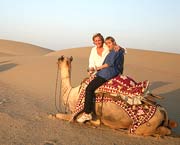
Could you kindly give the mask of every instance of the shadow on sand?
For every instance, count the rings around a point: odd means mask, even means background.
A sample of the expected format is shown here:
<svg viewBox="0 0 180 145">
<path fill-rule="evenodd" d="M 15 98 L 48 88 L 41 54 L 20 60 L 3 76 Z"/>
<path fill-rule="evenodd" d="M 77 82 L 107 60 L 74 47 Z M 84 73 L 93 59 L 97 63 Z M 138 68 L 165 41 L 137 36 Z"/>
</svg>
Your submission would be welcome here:
<svg viewBox="0 0 180 145">
<path fill-rule="evenodd" d="M 151 82 L 151 84 L 149 88 L 151 89 L 149 90 L 153 90 L 161 87 L 166 85 L 170 84 L 170 82 L 156 81 L 155 82 Z"/>
<path fill-rule="evenodd" d="M 0 65 L 0 72 L 6 71 L 13 68 L 17 66 L 17 64 L 13 63 L 7 63 L 9 64 L 4 64 Z M 1 62 L 0 61 L 0 63 L 1 63 Z"/>
<path fill-rule="evenodd" d="M 164 97 L 164 100 L 159 101 L 158 103 L 167 109 L 168 114 L 170 119 L 174 120 L 179 123 L 177 124 L 179 125 L 177 129 L 176 127 L 174 130 L 176 134 L 177 133 L 179 136 L 180 134 L 180 88 L 177 89 L 169 92 L 158 94 L 163 97 Z"/>
</svg>

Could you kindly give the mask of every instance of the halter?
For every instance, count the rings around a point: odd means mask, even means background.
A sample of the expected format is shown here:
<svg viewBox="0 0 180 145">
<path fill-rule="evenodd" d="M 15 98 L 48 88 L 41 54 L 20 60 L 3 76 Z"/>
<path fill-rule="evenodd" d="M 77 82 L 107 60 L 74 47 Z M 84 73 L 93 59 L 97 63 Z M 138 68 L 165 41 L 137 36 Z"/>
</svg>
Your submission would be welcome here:
<svg viewBox="0 0 180 145">
<path fill-rule="evenodd" d="M 57 105 L 57 91 L 59 76 L 59 66 L 58 64 L 56 77 L 55 92 L 55 107 L 57 111 L 57 112 L 61 112 L 60 109 L 60 103 L 58 107 Z M 72 86 L 70 90 L 69 90 L 67 98 L 65 104 L 64 102 L 65 107 L 64 112 L 66 115 L 70 109 L 69 108 L 68 102 L 69 100 L 69 96 L 72 89 Z M 65 79 L 70 78 L 68 75 L 67 77 L 61 78 L 60 89 L 62 85 L 62 80 Z M 59 93 L 59 94 L 59 99 L 61 96 L 60 97 L 61 93 Z"/>
<path fill-rule="evenodd" d="M 67 114 L 70 109 L 69 108 L 68 102 L 69 100 L 70 93 L 72 89 L 72 86 L 69 90 L 66 101 L 64 104 L 65 106 L 64 114 Z M 61 78 L 61 88 L 62 86 L 62 80 L 64 79 L 71 78 L 69 77 L 63 77 L 65 78 Z M 64 92 L 66 93 L 66 92 L 68 89 Z M 60 95 L 61 95 L 61 94 L 60 93 Z M 60 97 L 60 96 L 59 95 L 59 97 Z"/>
</svg>

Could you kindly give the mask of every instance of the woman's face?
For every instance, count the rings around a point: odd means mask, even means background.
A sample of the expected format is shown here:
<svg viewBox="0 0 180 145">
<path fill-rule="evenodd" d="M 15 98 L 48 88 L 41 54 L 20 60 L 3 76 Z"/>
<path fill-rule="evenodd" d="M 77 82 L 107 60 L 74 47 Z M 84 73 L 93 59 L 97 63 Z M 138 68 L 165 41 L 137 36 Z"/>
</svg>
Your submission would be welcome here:
<svg viewBox="0 0 180 145">
<path fill-rule="evenodd" d="M 95 45 L 99 48 L 103 47 L 103 42 L 100 37 L 95 37 L 93 42 L 94 42 Z"/>
<path fill-rule="evenodd" d="M 114 48 L 115 44 L 115 43 L 110 40 L 106 40 L 105 43 L 108 47 L 110 51 L 111 50 Z"/>
</svg>

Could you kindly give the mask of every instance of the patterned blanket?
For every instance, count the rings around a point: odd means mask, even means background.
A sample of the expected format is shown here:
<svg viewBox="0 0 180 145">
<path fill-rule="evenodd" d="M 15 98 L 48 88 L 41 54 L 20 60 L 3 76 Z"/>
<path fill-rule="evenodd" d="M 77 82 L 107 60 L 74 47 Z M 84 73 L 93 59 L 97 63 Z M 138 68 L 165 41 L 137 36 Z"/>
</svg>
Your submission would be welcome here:
<svg viewBox="0 0 180 145">
<path fill-rule="evenodd" d="M 140 82 L 138 83 L 131 78 L 127 76 L 120 75 L 116 77 L 105 83 L 105 84 L 98 88 L 96 92 L 100 92 L 109 93 L 113 96 L 118 96 L 129 104 L 132 105 L 137 105 L 142 103 L 141 101 L 144 97 L 148 91 L 149 81 L 145 80 L 147 81 Z M 93 79 L 94 76 L 90 78 L 90 80 Z"/>
<path fill-rule="evenodd" d="M 110 102 L 116 104 L 124 110 L 129 116 L 132 119 L 133 123 L 130 129 L 130 133 L 134 133 L 137 128 L 148 121 L 152 118 L 156 110 L 156 106 L 149 105 L 141 103 L 141 98 L 143 98 L 144 93 L 147 91 L 149 83 L 148 81 L 140 82 L 139 83 L 135 82 L 132 78 L 125 76 L 120 75 L 116 77 L 107 82 L 97 89 L 96 92 L 97 94 L 101 92 L 102 93 L 109 93 L 109 96 L 114 96 L 112 97 L 107 97 L 107 95 L 104 97 L 97 95 L 96 99 L 96 103 L 105 102 Z M 94 77 L 95 76 L 92 76 L 84 81 L 79 92 L 79 98 L 77 102 L 77 104 L 73 113 L 73 118 L 84 109 L 85 92 L 86 88 L 89 83 Z M 117 99 L 112 99 L 115 97 Z M 138 103 L 136 104 L 136 106 L 134 102 Z"/>
</svg>

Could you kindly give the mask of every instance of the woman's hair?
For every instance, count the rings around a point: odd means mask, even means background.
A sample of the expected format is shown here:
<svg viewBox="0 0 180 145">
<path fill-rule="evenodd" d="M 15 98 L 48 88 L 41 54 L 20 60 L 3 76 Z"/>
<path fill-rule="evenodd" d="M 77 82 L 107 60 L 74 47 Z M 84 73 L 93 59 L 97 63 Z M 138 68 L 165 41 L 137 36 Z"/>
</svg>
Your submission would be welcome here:
<svg viewBox="0 0 180 145">
<path fill-rule="evenodd" d="M 115 39 L 111 36 L 107 36 L 109 37 L 106 37 L 105 41 L 109 40 L 115 44 L 116 46 L 116 42 Z"/>
<path fill-rule="evenodd" d="M 115 39 L 113 37 L 109 36 L 107 37 L 106 37 L 105 41 L 108 40 L 112 41 L 110 42 L 115 42 Z"/>
<path fill-rule="evenodd" d="M 102 33 L 97 33 L 93 35 L 92 40 L 94 41 L 95 38 L 98 37 L 100 38 L 103 43 L 104 43 L 104 37 L 100 34 Z"/>
</svg>

